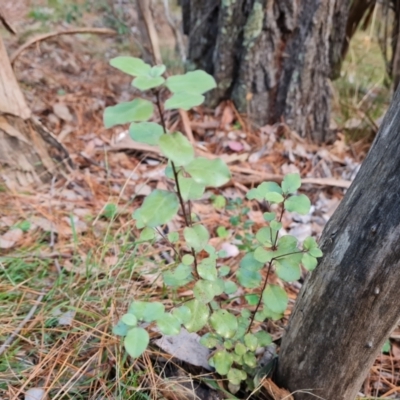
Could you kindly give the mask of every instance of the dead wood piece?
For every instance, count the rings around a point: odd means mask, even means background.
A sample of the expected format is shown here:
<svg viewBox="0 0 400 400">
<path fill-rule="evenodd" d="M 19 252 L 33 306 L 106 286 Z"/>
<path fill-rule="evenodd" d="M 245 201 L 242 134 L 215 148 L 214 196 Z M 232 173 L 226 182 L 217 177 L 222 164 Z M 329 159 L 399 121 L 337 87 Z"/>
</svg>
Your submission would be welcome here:
<svg viewBox="0 0 400 400">
<path fill-rule="evenodd" d="M 41 41 L 43 41 L 53 37 L 62 35 L 81 34 L 103 34 L 114 35 L 118 33 L 112 29 L 104 28 L 74 28 L 74 29 L 62 31 L 52 32 L 36 36 L 20 47 L 14 52 L 10 58 L 11 65 L 12 65 L 22 52 L 32 45 Z"/>
</svg>

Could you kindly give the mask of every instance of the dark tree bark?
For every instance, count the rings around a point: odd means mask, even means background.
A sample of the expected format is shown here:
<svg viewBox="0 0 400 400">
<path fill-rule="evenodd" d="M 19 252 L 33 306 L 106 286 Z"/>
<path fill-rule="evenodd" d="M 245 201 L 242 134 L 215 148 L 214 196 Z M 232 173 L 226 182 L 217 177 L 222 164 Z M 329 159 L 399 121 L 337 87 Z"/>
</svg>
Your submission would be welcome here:
<svg viewBox="0 0 400 400">
<path fill-rule="evenodd" d="M 290 319 L 286 334 L 283 338 L 278 367 L 278 383 L 291 391 L 306 390 L 327 400 L 353 400 L 387 337 L 400 318 L 399 290 L 400 284 L 400 105 L 400 91 L 398 90 L 367 157 L 345 197 L 324 230 L 320 243 L 324 254 L 318 266 L 304 285 Z M 296 393 L 295 400 L 316 399 L 312 394 Z"/>
<path fill-rule="evenodd" d="M 303 137 L 308 136 L 318 142 L 327 141 L 330 137 L 329 125 L 330 119 L 330 56 L 330 42 L 340 40 L 340 35 L 344 35 L 343 22 L 333 37 L 333 24 L 346 9 L 348 1 L 344 0 L 240 0 L 232 1 L 200 0 L 185 0 L 183 10 L 184 30 L 189 36 L 189 69 L 200 68 L 212 74 L 217 79 L 218 87 L 208 100 L 214 105 L 223 99 L 232 98 L 240 112 L 247 112 L 252 120 L 259 124 L 273 123 L 283 120 Z"/>
</svg>

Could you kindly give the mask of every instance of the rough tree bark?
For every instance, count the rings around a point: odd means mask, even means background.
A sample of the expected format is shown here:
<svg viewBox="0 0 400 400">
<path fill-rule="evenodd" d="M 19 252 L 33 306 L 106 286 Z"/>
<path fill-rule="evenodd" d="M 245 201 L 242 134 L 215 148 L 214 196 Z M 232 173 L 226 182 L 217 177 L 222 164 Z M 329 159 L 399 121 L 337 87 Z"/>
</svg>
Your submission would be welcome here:
<svg viewBox="0 0 400 400">
<path fill-rule="evenodd" d="M 20 89 L 11 66 L 3 41 L 0 36 L 0 177 L 10 186 L 25 186 L 32 183 L 37 183 L 46 181 L 63 168 L 63 161 L 67 161 L 72 167 L 72 164 L 67 151 L 57 140 L 38 120 L 33 117 Z"/>
<path fill-rule="evenodd" d="M 317 142 L 327 141 L 330 137 L 329 125 L 330 121 L 330 56 L 330 42 L 340 40 L 340 35 L 345 35 L 343 26 L 331 37 L 334 21 L 338 21 L 347 8 L 348 1 L 342 0 L 238 0 L 234 1 L 198 0 L 183 0 L 182 5 L 184 32 L 189 35 L 189 69 L 200 68 L 212 74 L 217 79 L 218 87 L 209 100 L 212 105 L 226 98 L 232 98 L 239 110 L 250 114 L 251 119 L 259 124 L 273 123 L 283 120 L 302 136 L 309 136 Z"/>
<path fill-rule="evenodd" d="M 315 394 L 327 400 L 353 400 L 387 337 L 400 318 L 399 290 L 400 284 L 400 121 L 400 90 L 398 90 L 367 157 L 342 202 L 325 228 L 320 242 L 324 255 L 318 266 L 304 285 L 290 319 L 286 334 L 283 338 L 278 367 L 278 383 L 292 391 L 305 390 L 314 394 L 299 393 L 295 395 L 296 400 L 315 399 Z"/>
</svg>

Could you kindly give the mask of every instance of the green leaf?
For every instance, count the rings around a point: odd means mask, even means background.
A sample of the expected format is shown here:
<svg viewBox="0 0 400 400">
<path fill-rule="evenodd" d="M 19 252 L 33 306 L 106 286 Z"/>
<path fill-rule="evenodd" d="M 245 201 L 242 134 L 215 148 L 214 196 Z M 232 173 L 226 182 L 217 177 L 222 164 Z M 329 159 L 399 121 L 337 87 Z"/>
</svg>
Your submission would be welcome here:
<svg viewBox="0 0 400 400">
<path fill-rule="evenodd" d="M 195 285 L 193 289 L 193 293 L 195 298 L 200 302 L 205 304 L 210 302 L 214 297 L 215 296 L 214 291 L 214 286 L 212 281 L 202 280 L 198 280 Z"/>
<path fill-rule="evenodd" d="M 290 194 L 294 193 L 300 188 L 301 184 L 301 179 L 299 174 L 297 173 L 290 173 L 285 176 L 282 182 L 282 189 L 285 194 Z"/>
<path fill-rule="evenodd" d="M 252 189 L 247 193 L 246 197 L 250 200 L 257 199 L 255 200 L 261 201 L 265 200 L 265 196 L 269 193 L 274 192 L 280 194 L 282 194 L 282 190 L 281 188 L 277 183 L 273 182 L 262 182 L 256 189 Z"/>
<path fill-rule="evenodd" d="M 185 254 L 182 258 L 182 263 L 185 265 L 190 266 L 194 261 L 194 256 L 190 254 Z"/>
<path fill-rule="evenodd" d="M 258 304 L 259 300 L 259 296 L 255 294 L 248 294 L 244 296 L 247 302 L 250 306 L 254 306 Z"/>
<path fill-rule="evenodd" d="M 136 217 L 139 215 L 140 220 L 148 227 L 156 227 L 167 223 L 174 218 L 178 211 L 179 207 L 179 203 L 178 198 L 175 193 L 173 193 L 163 190 L 156 189 L 149 195 L 145 199 L 141 207 L 137 211 Z"/>
<path fill-rule="evenodd" d="M 145 322 L 151 322 L 156 320 L 162 316 L 165 312 L 165 308 L 163 304 L 159 302 L 152 302 L 134 301 L 129 307 L 129 313 L 135 315 L 138 320 L 142 320 Z"/>
<path fill-rule="evenodd" d="M 176 243 L 179 239 L 179 233 L 177 232 L 169 232 L 167 236 L 168 240 L 172 243 Z"/>
<path fill-rule="evenodd" d="M 299 250 L 297 246 L 298 242 L 297 238 L 291 235 L 286 235 L 279 238 L 277 244 L 278 249 L 283 253 L 281 254 L 287 253 L 294 252 Z"/>
<path fill-rule="evenodd" d="M 164 78 L 160 76 L 156 77 L 148 76 L 137 76 L 132 82 L 132 86 L 142 91 L 145 91 L 150 89 L 155 88 L 161 85 L 165 82 Z"/>
<path fill-rule="evenodd" d="M 178 335 L 181 329 L 181 321 L 177 319 L 174 315 L 168 314 L 164 314 L 163 316 L 156 321 L 158 327 L 162 334 L 167 335 Z"/>
<path fill-rule="evenodd" d="M 108 203 L 104 208 L 102 215 L 103 216 L 108 219 L 112 219 L 117 215 L 118 209 L 116 204 L 112 203 Z"/>
<path fill-rule="evenodd" d="M 245 371 L 234 368 L 231 368 L 227 374 L 227 377 L 230 383 L 234 385 L 240 385 L 241 381 L 245 380 L 247 376 L 246 372 Z"/>
<path fill-rule="evenodd" d="M 264 347 L 270 345 L 272 342 L 272 338 L 270 334 L 264 331 L 259 331 L 254 334 L 258 341 L 258 345 L 262 347 Z"/>
<path fill-rule="evenodd" d="M 261 284 L 262 278 L 261 274 L 257 271 L 249 270 L 244 268 L 240 268 L 237 272 L 237 278 L 239 282 L 243 287 L 251 289 L 256 288 Z"/>
<path fill-rule="evenodd" d="M 192 271 L 191 267 L 182 263 L 178 265 L 175 270 L 163 272 L 163 281 L 166 286 L 176 287 L 180 287 L 184 286 L 188 283 L 193 280 Z"/>
<path fill-rule="evenodd" d="M 204 304 L 195 299 L 186 303 L 186 307 L 190 308 L 191 314 L 191 319 L 184 324 L 186 328 L 189 332 L 197 332 L 205 326 L 208 321 L 209 315 L 209 308 Z"/>
<path fill-rule="evenodd" d="M 205 190 L 205 186 L 198 183 L 191 178 L 187 178 L 182 176 L 183 175 L 178 175 L 179 189 L 180 187 L 181 194 L 184 201 L 195 200 L 201 199 L 203 195 Z"/>
<path fill-rule="evenodd" d="M 153 240 L 154 238 L 155 240 L 155 233 L 153 229 L 154 228 L 145 227 L 141 232 L 139 238 L 139 242 L 148 242 Z"/>
<path fill-rule="evenodd" d="M 162 135 L 159 140 L 159 144 L 162 154 L 176 164 L 176 166 L 184 166 L 190 163 L 194 158 L 194 151 L 193 147 L 186 137 L 179 132 L 173 132 L 173 133 Z"/>
<path fill-rule="evenodd" d="M 220 277 L 224 277 L 228 275 L 230 272 L 230 267 L 228 266 L 222 266 L 218 268 L 218 273 Z"/>
<path fill-rule="evenodd" d="M 303 194 L 295 196 L 292 196 L 287 199 L 284 204 L 285 209 L 290 212 L 297 212 L 298 214 L 305 215 L 309 213 L 311 205 L 310 201 L 306 195 Z"/>
<path fill-rule="evenodd" d="M 257 349 L 258 345 L 258 341 L 257 337 L 253 334 L 251 333 L 247 333 L 244 337 L 244 342 L 247 347 L 250 351 L 254 351 Z"/>
<path fill-rule="evenodd" d="M 237 318 L 238 324 L 238 328 L 233 338 L 233 340 L 242 340 L 244 336 L 247 332 L 248 327 L 250 322 L 248 318 L 240 317 Z"/>
<path fill-rule="evenodd" d="M 263 215 L 264 220 L 268 222 L 269 222 L 273 221 L 276 217 L 276 213 L 272 212 L 265 212 Z"/>
<path fill-rule="evenodd" d="M 220 344 L 220 340 L 214 335 L 210 333 L 207 333 L 203 336 L 202 336 L 199 342 L 200 342 L 200 344 L 210 349 L 214 348 L 215 347 L 219 344 Z"/>
<path fill-rule="evenodd" d="M 221 375 L 227 375 L 231 367 L 233 362 L 233 358 L 232 354 L 231 354 L 225 350 L 219 350 L 213 355 L 212 359 L 212 362 L 217 372 Z"/>
<path fill-rule="evenodd" d="M 224 344 L 225 349 L 230 350 L 234 347 L 234 342 L 231 340 L 226 340 L 225 339 Z"/>
<path fill-rule="evenodd" d="M 283 202 L 284 200 L 283 196 L 281 194 L 274 192 L 270 192 L 265 195 L 265 200 L 269 201 L 271 203 L 276 203 L 278 204 Z"/>
<path fill-rule="evenodd" d="M 124 102 L 111 107 L 107 107 L 104 112 L 103 119 L 105 127 L 109 128 L 116 125 L 123 124 L 131 122 L 135 122 L 146 121 L 152 116 L 153 112 L 153 104 L 149 101 L 142 99 L 136 99 L 130 102 Z"/>
<path fill-rule="evenodd" d="M 209 232 L 205 226 L 199 224 L 192 227 L 186 227 L 184 230 L 184 237 L 189 248 L 193 248 L 196 252 L 200 252 L 207 245 L 209 238 Z"/>
<path fill-rule="evenodd" d="M 185 169 L 197 183 L 207 186 L 218 187 L 223 185 L 227 183 L 231 179 L 231 175 L 229 169 L 225 163 L 220 159 L 209 160 L 209 159 L 203 157 L 199 157 L 194 159 L 191 163 L 185 166 Z"/>
<path fill-rule="evenodd" d="M 254 258 L 259 262 L 264 264 L 265 263 L 271 261 L 274 256 L 274 252 L 266 250 L 266 249 L 261 246 L 260 246 L 256 248 L 254 252 Z"/>
<path fill-rule="evenodd" d="M 223 226 L 219 226 L 218 228 L 217 226 L 216 232 L 218 236 L 218 237 L 223 238 L 227 238 L 229 235 L 229 231 Z"/>
<path fill-rule="evenodd" d="M 237 342 L 235 346 L 235 353 L 242 356 L 243 355 L 247 352 L 247 348 L 243 343 L 239 342 Z"/>
<path fill-rule="evenodd" d="M 266 246 L 272 246 L 273 240 L 276 239 L 272 237 L 271 234 L 271 229 L 268 227 L 264 227 L 260 229 L 259 229 L 257 233 L 256 234 L 256 239 L 262 244 Z"/>
<path fill-rule="evenodd" d="M 133 358 L 136 358 L 143 354 L 147 347 L 149 343 L 149 336 L 148 332 L 144 329 L 139 327 L 137 327 L 128 331 L 127 335 L 125 337 L 124 342 L 124 346 L 129 355 Z"/>
<path fill-rule="evenodd" d="M 322 251 L 318 248 L 312 248 L 314 249 L 310 249 L 309 252 L 310 255 L 317 258 L 322 257 L 323 255 Z"/>
<path fill-rule="evenodd" d="M 213 199 L 212 197 L 212 202 L 213 206 L 217 209 L 223 209 L 226 205 L 226 200 L 224 196 L 220 195 L 216 195 Z"/>
<path fill-rule="evenodd" d="M 295 258 L 290 256 L 280 258 L 275 261 L 276 269 L 276 273 L 279 278 L 287 282 L 292 282 L 300 279 L 301 275 L 300 263 L 302 255 L 299 254 L 300 257 Z"/>
<path fill-rule="evenodd" d="M 164 74 L 166 70 L 166 66 L 162 64 L 161 65 L 157 65 L 152 67 L 149 73 L 149 75 L 153 77 L 157 77 L 162 75 Z"/>
<path fill-rule="evenodd" d="M 273 231 L 277 232 L 278 231 L 282 228 L 282 223 L 277 221 L 271 221 L 270 223 L 270 227 Z M 274 236 L 275 238 L 275 235 Z"/>
<path fill-rule="evenodd" d="M 262 262 L 257 261 L 255 257 L 254 256 L 254 252 L 249 252 L 244 256 L 240 262 L 239 266 L 241 268 L 253 271 L 258 271 L 263 268 L 264 263 Z"/>
<path fill-rule="evenodd" d="M 384 344 L 381 351 L 383 352 L 381 353 L 385 353 L 387 354 L 389 353 L 391 348 L 391 344 L 389 340 L 387 340 Z"/>
<path fill-rule="evenodd" d="M 232 281 L 228 280 L 227 280 L 225 281 L 224 282 L 224 293 L 229 294 L 227 295 L 235 293 L 238 289 L 237 285 Z"/>
<path fill-rule="evenodd" d="M 130 328 L 124 323 L 121 320 L 113 327 L 112 332 L 113 334 L 119 336 L 126 336 L 126 335 Z"/>
<path fill-rule="evenodd" d="M 218 273 L 216 266 L 216 262 L 215 258 L 212 258 L 208 257 L 208 258 L 203 259 L 200 263 L 197 268 L 198 274 L 199 272 L 200 277 L 206 280 L 213 281 L 217 279 Z"/>
<path fill-rule="evenodd" d="M 217 310 L 211 315 L 210 319 L 210 323 L 216 333 L 226 339 L 232 338 L 235 334 L 238 328 L 238 322 L 237 318 L 226 310 Z"/>
<path fill-rule="evenodd" d="M 174 93 L 170 98 L 166 100 L 165 105 L 165 110 L 176 109 L 182 109 L 187 111 L 194 107 L 201 105 L 204 102 L 205 98 L 202 94 L 180 93 Z"/>
<path fill-rule="evenodd" d="M 255 368 L 257 365 L 257 359 L 254 353 L 249 352 L 243 355 L 243 360 L 245 364 L 252 368 Z"/>
<path fill-rule="evenodd" d="M 152 122 L 143 122 L 139 123 L 133 123 L 130 125 L 129 132 L 131 139 L 137 142 L 152 145 L 154 146 L 158 144 L 160 138 L 163 134 L 163 128 L 159 124 Z"/>
<path fill-rule="evenodd" d="M 286 310 L 288 303 L 288 297 L 284 289 L 279 286 L 275 285 L 268 284 L 266 288 L 262 294 L 263 301 L 270 310 L 276 313 L 282 313 Z"/>
<path fill-rule="evenodd" d="M 315 238 L 310 236 L 305 239 L 303 243 L 303 247 L 305 250 L 309 250 L 314 248 L 318 248 L 318 245 L 315 239 Z"/>
<path fill-rule="evenodd" d="M 123 72 L 133 76 L 145 76 L 149 74 L 151 70 L 151 65 L 147 64 L 141 59 L 132 57 L 120 56 L 110 60 L 110 65 L 122 71 Z"/>
<path fill-rule="evenodd" d="M 262 310 L 257 312 L 255 315 L 255 320 L 261 322 L 266 321 L 264 320 L 269 319 L 275 321 L 279 320 L 283 318 L 283 314 L 281 313 L 276 313 L 272 311 L 264 304 L 264 306 Z"/>
<path fill-rule="evenodd" d="M 305 253 L 304 255 L 303 253 L 302 262 L 303 266 L 309 271 L 313 271 L 316 267 L 318 264 L 318 260 L 307 253 Z"/>
<path fill-rule="evenodd" d="M 184 304 L 183 306 L 173 309 L 172 313 L 176 319 L 177 318 L 182 324 L 184 324 L 190 321 L 191 317 L 191 310 L 187 307 Z"/>
<path fill-rule="evenodd" d="M 181 93 L 202 94 L 216 87 L 216 83 L 213 77 L 204 71 L 199 70 L 188 72 L 183 75 L 177 75 L 169 77 L 166 84 L 169 90 L 174 93 Z"/>
<path fill-rule="evenodd" d="M 121 317 L 121 321 L 125 324 L 130 327 L 133 327 L 137 325 L 137 320 L 136 316 L 130 313 L 126 314 L 125 314 Z"/>
</svg>

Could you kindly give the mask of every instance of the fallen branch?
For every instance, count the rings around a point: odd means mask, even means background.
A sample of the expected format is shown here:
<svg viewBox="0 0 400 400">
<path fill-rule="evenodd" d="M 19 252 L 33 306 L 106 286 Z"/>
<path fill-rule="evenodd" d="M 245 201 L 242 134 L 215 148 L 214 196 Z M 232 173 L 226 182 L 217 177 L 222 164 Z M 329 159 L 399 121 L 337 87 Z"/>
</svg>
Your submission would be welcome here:
<svg viewBox="0 0 400 400">
<path fill-rule="evenodd" d="M 15 51 L 12 55 L 10 59 L 12 65 L 22 52 L 32 45 L 41 41 L 43 41 L 53 37 L 61 35 L 82 34 L 107 34 L 114 35 L 118 33 L 114 30 L 106 28 L 76 28 L 70 30 L 60 31 L 48 33 L 36 36 L 24 44 Z"/>
</svg>

